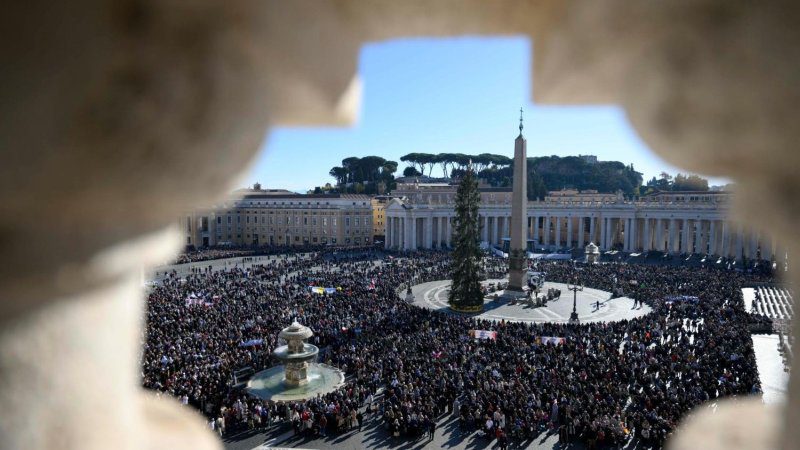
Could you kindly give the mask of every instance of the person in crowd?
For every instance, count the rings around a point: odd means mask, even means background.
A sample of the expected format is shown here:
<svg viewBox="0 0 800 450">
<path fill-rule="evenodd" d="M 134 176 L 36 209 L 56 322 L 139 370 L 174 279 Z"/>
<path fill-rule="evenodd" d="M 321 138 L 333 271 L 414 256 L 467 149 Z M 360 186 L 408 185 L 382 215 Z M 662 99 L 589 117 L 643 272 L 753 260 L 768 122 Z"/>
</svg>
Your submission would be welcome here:
<svg viewBox="0 0 800 450">
<path fill-rule="evenodd" d="M 362 407 L 375 412 L 366 417 L 380 423 L 388 434 L 399 439 L 433 438 L 437 421 L 445 418 L 450 407 L 465 434 L 480 430 L 503 447 L 511 440 L 524 443 L 555 428 L 564 442 L 582 441 L 588 448 L 621 446 L 634 437 L 649 445 L 661 446 L 687 411 L 708 400 L 759 392 L 760 386 L 748 327 L 754 319 L 744 310 L 741 287 L 748 283 L 770 281 L 770 275 L 708 268 L 607 263 L 584 266 L 580 273 L 582 285 L 610 292 L 620 282 L 629 287 L 624 294 L 653 309 L 645 316 L 616 322 L 579 324 L 499 322 L 450 314 L 406 304 L 397 288 L 411 277 L 419 283 L 450 278 L 450 254 L 431 250 L 393 256 L 380 250 L 329 250 L 320 248 L 303 255 L 278 254 L 236 265 L 216 265 L 194 272 L 168 271 L 148 294 L 142 373 L 143 386 L 175 397 L 215 419 L 214 430 L 221 435 L 249 428 L 265 428 L 278 421 L 291 424 L 297 433 L 339 434 L 363 425 Z M 270 353 L 277 345 L 277 332 L 295 319 L 315 330 L 311 342 L 321 349 L 321 361 L 344 370 L 349 381 L 336 391 L 304 401 L 276 403 L 248 395 L 234 378 L 235 371 L 248 367 L 258 371 L 277 364 Z M 540 262 L 537 270 L 546 273 L 548 281 L 571 282 L 576 271 L 569 262 Z M 508 270 L 502 258 L 487 258 L 487 273 L 497 275 Z M 497 331 L 496 340 L 470 340 L 470 329 Z M 541 336 L 564 337 L 560 344 L 539 344 Z M 330 293 L 316 294 L 308 286 L 335 288 Z M 665 300 L 680 296 L 696 296 L 697 302 Z"/>
</svg>

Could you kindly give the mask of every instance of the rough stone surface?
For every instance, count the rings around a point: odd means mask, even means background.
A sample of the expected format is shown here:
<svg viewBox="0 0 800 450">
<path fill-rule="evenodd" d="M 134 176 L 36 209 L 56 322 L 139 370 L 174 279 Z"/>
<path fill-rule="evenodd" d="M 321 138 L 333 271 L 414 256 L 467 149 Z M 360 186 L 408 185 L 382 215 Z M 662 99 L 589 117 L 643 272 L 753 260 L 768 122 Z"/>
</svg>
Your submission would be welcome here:
<svg viewBox="0 0 800 450">
<path fill-rule="evenodd" d="M 32 1 L 10 3 L 0 18 L 3 70 L 0 86 L 0 146 L 5 161 L 0 167 L 0 257 L 5 262 L 0 269 L 0 430 L 6 448 L 211 448 L 217 444 L 187 409 L 148 399 L 138 388 L 137 348 L 141 331 L 142 292 L 137 281 L 141 267 L 161 261 L 178 247 L 174 235 L 161 234 L 180 210 L 219 198 L 249 164 L 270 125 L 333 125 L 349 123 L 356 117 L 360 84 L 354 75 L 360 46 L 366 42 L 409 36 L 447 36 L 469 34 L 525 34 L 535 39 L 535 98 L 552 103 L 620 102 L 648 146 L 676 165 L 713 175 L 729 176 L 740 183 L 740 216 L 751 225 L 765 224 L 796 255 L 800 184 L 794 172 L 800 160 L 796 107 L 800 98 L 798 5 L 788 1 L 763 3 L 716 0 L 656 2 L 594 1 L 389 1 L 205 1 L 147 0 L 54 2 Z M 702 442 L 693 448 L 732 448 L 746 441 L 727 441 L 731 429 L 741 430 L 760 422 L 774 424 L 775 413 L 740 405 L 720 405 L 718 419 L 737 416 L 736 427 L 706 429 L 698 417 L 684 429 Z M 792 376 L 781 447 L 790 450 L 800 438 L 800 380 Z M 769 448 L 763 427 L 744 448 Z"/>
</svg>

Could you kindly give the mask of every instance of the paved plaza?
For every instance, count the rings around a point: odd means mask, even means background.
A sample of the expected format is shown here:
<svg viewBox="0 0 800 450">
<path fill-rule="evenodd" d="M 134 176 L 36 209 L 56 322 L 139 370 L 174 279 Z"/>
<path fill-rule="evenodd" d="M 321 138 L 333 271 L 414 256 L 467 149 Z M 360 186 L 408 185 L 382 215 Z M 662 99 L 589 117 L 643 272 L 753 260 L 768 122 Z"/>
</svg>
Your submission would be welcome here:
<svg viewBox="0 0 800 450">
<path fill-rule="evenodd" d="M 785 369 L 783 358 L 778 349 L 779 337 L 775 334 L 768 335 L 752 335 L 754 349 L 763 395 L 763 401 L 768 404 L 783 403 L 786 399 L 788 384 L 789 374 Z"/>
<path fill-rule="evenodd" d="M 512 305 L 506 300 L 493 300 L 490 295 L 485 299 L 484 312 L 473 316 L 478 319 L 501 320 L 517 322 L 548 323 L 567 323 L 573 308 L 573 292 L 568 290 L 564 283 L 545 282 L 542 291 L 546 293 L 548 289 L 561 289 L 560 299 L 549 301 L 545 307 L 532 307 L 518 302 Z M 597 289 L 585 288 L 577 293 L 576 309 L 581 323 L 608 322 L 630 319 L 642 316 L 650 312 L 651 308 L 646 305 L 634 307 L 634 300 L 627 297 L 611 298 L 611 293 Z M 411 287 L 415 298 L 414 304 L 421 307 L 451 313 L 447 303 L 447 298 L 451 281 L 445 280 L 424 283 Z M 487 280 L 484 284 L 501 282 L 506 280 Z"/>
<path fill-rule="evenodd" d="M 445 416 L 440 419 L 433 439 L 423 438 L 412 440 L 405 438 L 393 438 L 382 424 L 382 419 L 378 416 L 366 416 L 361 432 L 354 430 L 340 435 L 318 438 L 311 438 L 303 436 L 295 436 L 288 425 L 275 425 L 270 433 L 243 434 L 225 439 L 225 448 L 229 450 L 262 450 L 282 448 L 333 450 L 389 449 L 406 450 L 420 450 L 443 449 L 453 450 L 472 449 L 495 449 L 497 441 L 479 437 L 477 433 L 459 430 L 458 421 L 454 416 Z M 559 448 L 557 433 L 545 432 L 522 447 L 516 445 L 512 448 L 547 449 Z M 582 444 L 575 443 L 567 448 L 579 450 L 584 448 Z"/>
</svg>

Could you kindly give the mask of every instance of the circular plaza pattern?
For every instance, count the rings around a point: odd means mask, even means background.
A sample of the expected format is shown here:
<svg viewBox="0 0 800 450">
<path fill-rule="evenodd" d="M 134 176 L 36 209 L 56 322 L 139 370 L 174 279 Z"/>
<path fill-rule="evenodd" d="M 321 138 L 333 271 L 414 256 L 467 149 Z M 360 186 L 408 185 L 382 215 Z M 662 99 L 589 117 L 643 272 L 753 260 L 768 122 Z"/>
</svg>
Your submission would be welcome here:
<svg viewBox="0 0 800 450">
<path fill-rule="evenodd" d="M 500 321 L 543 323 L 567 323 L 573 308 L 573 292 L 568 290 L 565 283 L 545 282 L 542 291 L 546 293 L 549 288 L 562 290 L 560 298 L 547 302 L 546 306 L 532 307 L 518 301 L 514 305 L 505 300 L 493 300 L 490 295 L 484 299 L 484 312 L 470 316 L 480 319 Z M 608 322 L 628 320 L 648 314 L 652 309 L 647 305 L 634 305 L 634 300 L 625 296 L 612 299 L 611 292 L 586 287 L 577 293 L 576 309 L 581 323 Z M 412 287 L 415 305 L 421 307 L 458 315 L 448 307 L 447 299 L 451 283 L 450 279 L 417 284 Z M 501 282 L 506 280 L 486 280 L 484 284 Z M 597 308 L 598 300 L 601 307 Z"/>
</svg>

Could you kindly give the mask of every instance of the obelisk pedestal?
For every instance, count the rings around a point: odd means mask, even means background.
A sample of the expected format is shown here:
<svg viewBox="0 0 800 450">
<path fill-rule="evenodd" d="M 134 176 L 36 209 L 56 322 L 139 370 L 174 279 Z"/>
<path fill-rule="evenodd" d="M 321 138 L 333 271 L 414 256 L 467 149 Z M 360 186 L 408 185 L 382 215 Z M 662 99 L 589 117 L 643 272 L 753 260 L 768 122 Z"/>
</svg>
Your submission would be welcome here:
<svg viewBox="0 0 800 450">
<path fill-rule="evenodd" d="M 515 142 L 512 203 L 510 247 L 509 252 L 509 282 L 504 296 L 525 296 L 523 288 L 526 284 L 528 266 L 527 261 L 527 171 L 526 141 L 522 134 L 522 114 L 520 120 L 520 133 Z"/>
</svg>

